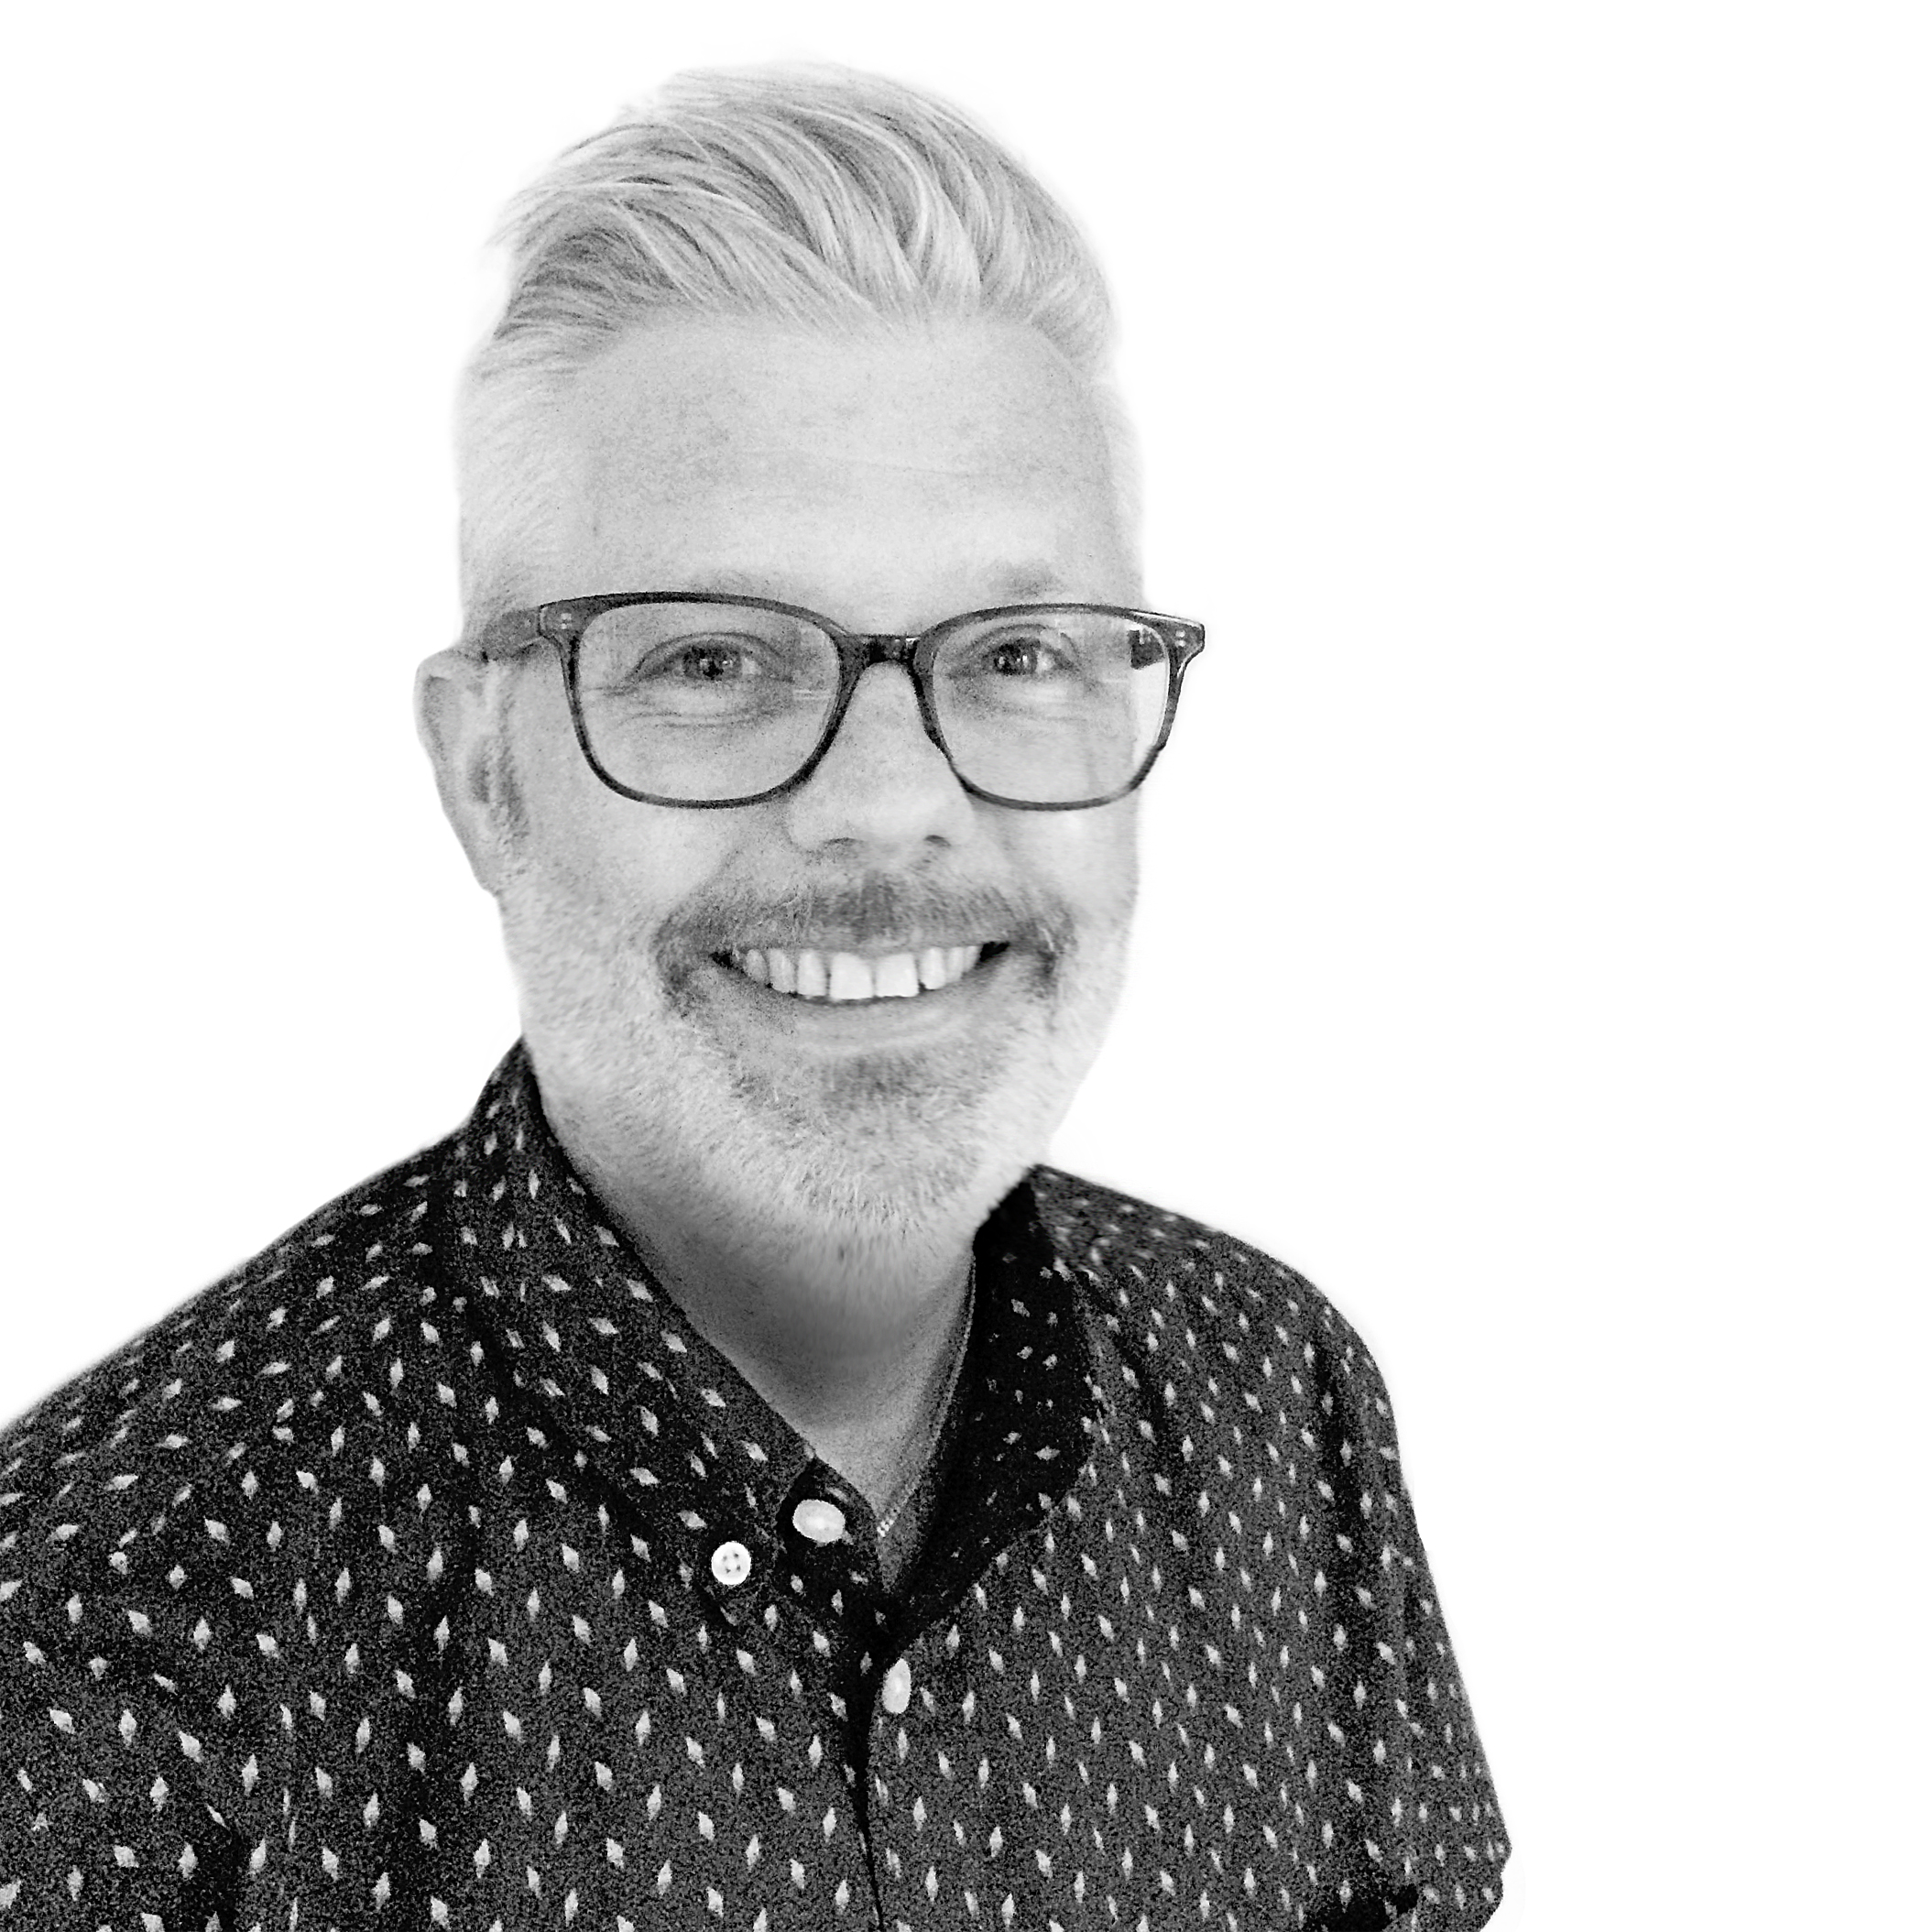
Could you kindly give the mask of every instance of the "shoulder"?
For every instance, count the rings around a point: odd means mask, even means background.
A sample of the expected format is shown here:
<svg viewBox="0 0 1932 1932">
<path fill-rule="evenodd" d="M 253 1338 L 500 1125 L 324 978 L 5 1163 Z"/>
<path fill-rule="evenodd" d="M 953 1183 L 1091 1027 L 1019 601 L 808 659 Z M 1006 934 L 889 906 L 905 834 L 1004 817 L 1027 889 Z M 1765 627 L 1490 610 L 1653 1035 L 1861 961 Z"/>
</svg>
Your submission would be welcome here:
<svg viewBox="0 0 1932 1932">
<path fill-rule="evenodd" d="M 138 1526 L 144 1534 L 169 1513 L 185 1513 L 194 1492 L 224 1469 L 312 1429 L 325 1413 L 362 1400 L 364 1360 L 418 1295 L 432 1258 L 428 1231 L 449 1141 L 430 1148 L 331 1201 L 261 1251 L 0 1428 L 0 1601 L 18 1587 L 23 1568 L 64 1568 L 63 1555 L 100 1562 Z"/>
<path fill-rule="evenodd" d="M 1123 1394 L 1146 1420 L 1169 1414 L 1221 1421 L 1233 1409 L 1253 1417 L 1283 1456 L 1296 1445 L 1382 1503 L 1396 1505 L 1404 1494 L 1393 1406 L 1381 1370 L 1354 1326 L 1306 1276 L 1236 1235 L 1053 1167 L 1035 1167 L 1030 1176 L 1042 1231 L 1075 1283 L 1087 1337 L 1090 1374 L 1108 1403 Z"/>
<path fill-rule="evenodd" d="M 1277 1520 L 1263 1531 L 1264 1559 L 1275 1527 L 1283 1527 L 1321 1588 L 1344 1582 L 1374 1590 L 1373 1572 L 1398 1567 L 1406 1583 L 1431 1596 L 1419 1526 L 1404 1477 L 1393 1405 L 1381 1370 L 1353 1324 L 1302 1273 L 1262 1250 L 1206 1224 L 1060 1171 L 1036 1167 L 1031 1176 L 1039 1222 L 1074 1287 L 1092 1386 L 1105 1406 L 1113 1441 L 1147 1463 L 1160 1495 L 1192 1497 L 1198 1520 L 1262 1521 L 1268 1493 Z"/>
<path fill-rule="evenodd" d="M 1327 1434 L 1338 1420 L 1393 1454 L 1393 1415 L 1382 1373 L 1357 1329 L 1327 1296 L 1296 1269 L 1247 1241 L 1194 1218 L 1055 1168 L 1040 1165 L 1031 1174 L 1042 1231 L 1084 1290 L 1088 1307 L 1127 1357 L 1158 1358 L 1171 1387 L 1175 1378 L 1236 1384 L 1251 1408 L 1264 1402 L 1283 1414 L 1304 1413 Z"/>
</svg>

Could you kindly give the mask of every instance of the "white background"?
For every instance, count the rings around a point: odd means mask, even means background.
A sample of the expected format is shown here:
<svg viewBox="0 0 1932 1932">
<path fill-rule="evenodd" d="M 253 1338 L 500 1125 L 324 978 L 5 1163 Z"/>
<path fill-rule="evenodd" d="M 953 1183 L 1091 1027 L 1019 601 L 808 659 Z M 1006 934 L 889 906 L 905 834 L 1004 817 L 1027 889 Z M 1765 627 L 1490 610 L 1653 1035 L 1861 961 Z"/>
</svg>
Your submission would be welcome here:
<svg viewBox="0 0 1932 1932">
<path fill-rule="evenodd" d="M 1359 5 L 1149 8 L 1124 38 L 1112 10 L 983 5 L 952 17 L 914 6 L 549 5 L 17 9 L 0 46 L 5 383 L 7 1272 L 0 1414 L 14 1414 L 333 1194 L 454 1125 L 515 1030 L 493 917 L 441 820 L 408 714 L 411 668 L 455 627 L 449 398 L 489 297 L 480 246 L 503 200 L 559 148 L 679 65 L 804 54 L 878 67 L 952 94 L 1010 139 L 1084 219 L 1117 283 L 1126 387 L 1144 440 L 1149 600 L 1208 623 L 1172 749 L 1145 796 L 1146 877 L 1132 993 L 1056 1157 L 1249 1238 L 1309 1272 L 1364 1331 L 1394 1391 L 1408 1475 L 1514 1839 L 1505 1927 L 1904 1925 L 1923 1888 L 1927 1018 L 1928 60 L 1912 5 Z"/>
</svg>

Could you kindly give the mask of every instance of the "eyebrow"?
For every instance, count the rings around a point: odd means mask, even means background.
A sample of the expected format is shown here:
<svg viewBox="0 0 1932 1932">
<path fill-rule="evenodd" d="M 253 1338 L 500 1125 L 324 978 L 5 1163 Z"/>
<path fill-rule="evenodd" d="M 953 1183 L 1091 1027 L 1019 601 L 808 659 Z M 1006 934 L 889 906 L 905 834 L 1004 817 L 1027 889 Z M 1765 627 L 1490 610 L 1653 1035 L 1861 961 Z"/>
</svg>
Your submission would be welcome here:
<svg viewBox="0 0 1932 1932">
<path fill-rule="evenodd" d="M 1041 601 L 1067 601 L 1076 595 L 1073 587 L 1051 564 L 1041 562 L 1010 564 L 989 578 L 988 600 L 991 605 Z M 788 603 L 795 600 L 781 594 L 769 575 L 754 569 L 726 568 L 690 573 L 679 578 L 674 587 L 714 595 L 763 597 Z"/>
<path fill-rule="evenodd" d="M 664 579 L 666 587 L 719 595 L 775 596 L 770 580 L 756 572 L 726 569 L 683 573 L 669 573 Z"/>
<path fill-rule="evenodd" d="M 1067 584 L 1052 566 L 1042 563 L 1012 566 L 995 580 L 1000 596 L 1018 601 L 1065 596 L 1069 591 Z"/>
</svg>

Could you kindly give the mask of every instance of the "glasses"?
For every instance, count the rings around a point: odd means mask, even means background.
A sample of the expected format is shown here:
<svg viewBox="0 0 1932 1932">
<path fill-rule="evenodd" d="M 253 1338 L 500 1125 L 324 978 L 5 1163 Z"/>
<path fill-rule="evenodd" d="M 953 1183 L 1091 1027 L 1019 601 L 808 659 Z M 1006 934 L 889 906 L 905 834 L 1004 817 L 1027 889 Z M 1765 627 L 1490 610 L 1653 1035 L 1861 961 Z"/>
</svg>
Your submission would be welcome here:
<svg viewBox="0 0 1932 1932">
<path fill-rule="evenodd" d="M 1185 666 L 1206 647 L 1203 626 L 1173 617 L 1096 605 L 1014 605 L 956 616 L 916 636 L 857 635 L 811 611 L 770 600 L 671 592 L 588 595 L 508 613 L 482 632 L 475 647 L 486 660 L 501 660 L 547 640 L 560 654 L 576 737 L 592 770 L 615 791 L 647 803 L 703 809 L 759 803 L 802 784 L 830 748 L 862 675 L 874 663 L 904 665 L 913 679 L 924 730 L 969 794 L 989 802 L 1027 810 L 1076 810 L 1118 801 L 1141 783 L 1170 735 Z"/>
</svg>

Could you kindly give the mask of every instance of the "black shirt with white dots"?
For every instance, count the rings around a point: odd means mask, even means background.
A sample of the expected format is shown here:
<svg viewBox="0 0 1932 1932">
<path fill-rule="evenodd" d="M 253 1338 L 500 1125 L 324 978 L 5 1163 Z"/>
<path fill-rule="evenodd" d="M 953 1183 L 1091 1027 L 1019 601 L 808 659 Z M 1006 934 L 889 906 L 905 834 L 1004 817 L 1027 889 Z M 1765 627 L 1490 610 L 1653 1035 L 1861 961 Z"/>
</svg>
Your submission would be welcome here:
<svg viewBox="0 0 1932 1932">
<path fill-rule="evenodd" d="M 927 1478 L 881 1545 L 871 1509 L 689 1324 L 603 1217 L 551 1137 L 519 1047 L 457 1135 L 346 1195 L 0 1433 L 0 1709 L 17 1771 L 0 1779 L 0 1928 L 611 1927 L 1095 1928 L 1478 1927 L 1496 1909 L 1508 1841 L 1403 1486 L 1386 1389 L 1361 1341 L 1319 1293 L 1287 1268 L 1213 1230 L 1048 1168 L 1034 1169 L 984 1224 L 968 1354 Z"/>
</svg>

